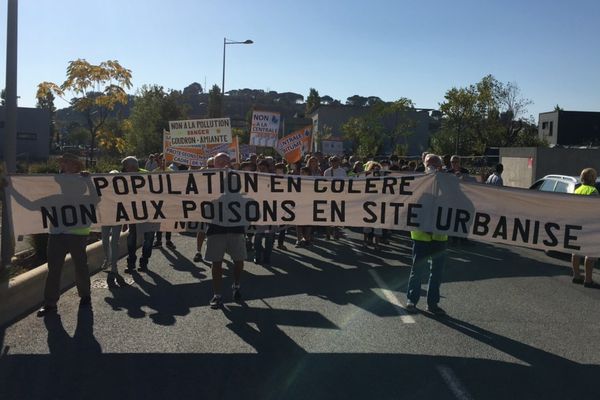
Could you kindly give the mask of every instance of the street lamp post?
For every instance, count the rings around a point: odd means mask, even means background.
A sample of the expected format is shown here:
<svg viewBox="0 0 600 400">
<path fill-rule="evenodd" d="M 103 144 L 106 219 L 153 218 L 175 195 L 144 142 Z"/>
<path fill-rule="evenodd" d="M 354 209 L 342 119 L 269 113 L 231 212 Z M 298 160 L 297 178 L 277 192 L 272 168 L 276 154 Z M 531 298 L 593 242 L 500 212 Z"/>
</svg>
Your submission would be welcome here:
<svg viewBox="0 0 600 400">
<path fill-rule="evenodd" d="M 221 110 L 221 117 L 222 115 L 223 117 L 225 88 L 224 89 L 225 81 L 225 72 L 226 50 L 226 45 L 233 44 L 253 44 L 253 41 L 249 39 L 241 42 L 239 41 L 234 41 L 224 38 L 223 47 L 223 63 L 222 84 L 221 89 L 222 93 Z"/>
<path fill-rule="evenodd" d="M 6 68 L 6 104 L 5 111 L 6 119 L 4 143 L 4 154 L 5 169 L 4 174 L 16 173 L 16 149 L 17 115 L 18 110 L 17 103 L 17 47 L 18 25 L 18 0 L 9 0 L 7 14 L 7 45 Z M 11 263 L 11 259 L 14 253 L 11 227 L 9 222 L 6 191 L 2 191 L 2 221 L 0 245 L 0 272 Z"/>
</svg>

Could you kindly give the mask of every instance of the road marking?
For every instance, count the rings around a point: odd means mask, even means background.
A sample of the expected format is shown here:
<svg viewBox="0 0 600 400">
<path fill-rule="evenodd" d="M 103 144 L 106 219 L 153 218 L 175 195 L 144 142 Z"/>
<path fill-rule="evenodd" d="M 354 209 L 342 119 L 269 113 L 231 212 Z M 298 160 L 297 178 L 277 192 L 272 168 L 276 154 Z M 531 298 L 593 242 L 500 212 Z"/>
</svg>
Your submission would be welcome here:
<svg viewBox="0 0 600 400">
<path fill-rule="evenodd" d="M 490 259 L 496 261 L 503 261 L 503 260 L 499 258 L 486 255 L 462 249 L 460 250 L 451 250 L 451 252 L 460 253 L 469 254 L 480 257 Z"/>
<path fill-rule="evenodd" d="M 471 400 L 472 398 L 468 392 L 464 387 L 453 371 L 449 367 L 442 365 L 436 365 L 436 368 L 440 374 L 442 378 L 456 398 L 460 400 Z"/>
<path fill-rule="evenodd" d="M 369 272 L 372 276 L 384 296 L 390 303 L 394 305 L 397 312 L 400 316 L 401 321 L 404 323 L 416 323 L 415 319 L 410 315 L 408 315 L 403 307 L 397 297 L 392 290 L 390 290 L 383 280 L 380 277 L 375 270 L 369 270 Z"/>
</svg>

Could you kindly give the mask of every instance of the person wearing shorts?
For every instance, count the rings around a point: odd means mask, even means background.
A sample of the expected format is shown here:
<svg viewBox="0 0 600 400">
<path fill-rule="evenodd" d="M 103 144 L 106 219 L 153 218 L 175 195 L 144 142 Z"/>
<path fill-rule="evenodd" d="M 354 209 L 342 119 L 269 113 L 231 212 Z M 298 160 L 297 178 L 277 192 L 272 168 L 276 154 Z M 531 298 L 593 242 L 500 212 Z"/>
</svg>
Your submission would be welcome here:
<svg viewBox="0 0 600 400">
<path fill-rule="evenodd" d="M 234 282 L 232 288 L 234 301 L 241 302 L 240 281 L 246 255 L 245 230 L 245 226 L 235 226 L 229 227 L 213 224 L 208 224 L 206 243 L 206 248 L 205 259 L 212 264 L 212 283 L 214 295 L 210 302 L 211 308 L 216 309 L 222 305 L 221 286 L 222 288 L 222 264 L 225 253 L 229 254 L 233 262 L 234 268 Z M 230 159 L 226 153 L 219 153 L 214 158 L 214 167 L 220 169 L 229 167 Z"/>
</svg>

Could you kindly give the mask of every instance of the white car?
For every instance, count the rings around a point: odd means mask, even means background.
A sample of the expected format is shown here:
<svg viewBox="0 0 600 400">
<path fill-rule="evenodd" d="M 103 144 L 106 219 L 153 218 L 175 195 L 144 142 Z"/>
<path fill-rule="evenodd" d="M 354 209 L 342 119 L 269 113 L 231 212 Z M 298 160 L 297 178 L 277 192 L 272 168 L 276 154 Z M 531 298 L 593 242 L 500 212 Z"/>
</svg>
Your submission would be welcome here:
<svg viewBox="0 0 600 400">
<path fill-rule="evenodd" d="M 574 193 L 575 189 L 582 185 L 578 176 L 556 175 L 547 175 L 538 180 L 532 185 L 531 184 L 530 189 L 548 192 L 567 193 Z M 600 192 L 600 178 L 596 180 L 595 186 Z"/>
</svg>

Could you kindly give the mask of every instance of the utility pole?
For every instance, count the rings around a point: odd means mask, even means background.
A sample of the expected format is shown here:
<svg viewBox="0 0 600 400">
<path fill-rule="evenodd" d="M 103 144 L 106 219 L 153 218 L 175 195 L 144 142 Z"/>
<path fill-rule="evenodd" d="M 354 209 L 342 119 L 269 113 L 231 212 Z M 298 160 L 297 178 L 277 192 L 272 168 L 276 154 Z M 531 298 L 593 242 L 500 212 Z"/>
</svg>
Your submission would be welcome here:
<svg viewBox="0 0 600 400">
<path fill-rule="evenodd" d="M 6 117 L 4 143 L 4 174 L 11 174 L 16 172 L 16 144 L 17 122 L 17 56 L 18 10 L 18 0 L 8 0 L 7 25 L 7 46 L 6 69 L 6 88 L 5 92 L 6 96 L 5 117 Z M 2 190 L 2 215 L 0 271 L 4 270 L 11 262 L 12 257 L 14 253 L 13 237 L 9 220 L 6 191 Z"/>
</svg>

